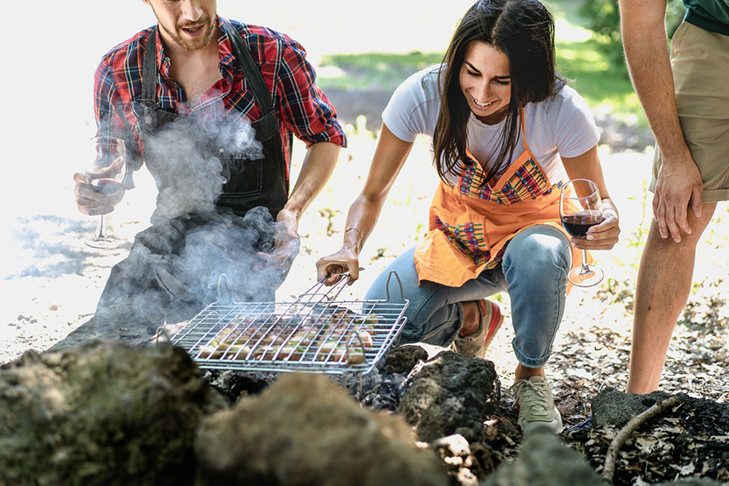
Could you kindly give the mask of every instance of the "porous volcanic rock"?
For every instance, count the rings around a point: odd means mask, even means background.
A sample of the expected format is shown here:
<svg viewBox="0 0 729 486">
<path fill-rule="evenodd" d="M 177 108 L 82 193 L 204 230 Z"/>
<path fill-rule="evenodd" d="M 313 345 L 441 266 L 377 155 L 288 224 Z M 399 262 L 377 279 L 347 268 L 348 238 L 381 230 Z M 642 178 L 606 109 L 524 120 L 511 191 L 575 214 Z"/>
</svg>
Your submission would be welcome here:
<svg viewBox="0 0 729 486">
<path fill-rule="evenodd" d="M 600 391 L 592 400 L 591 405 L 593 416 L 593 424 L 596 426 L 611 425 L 616 426 L 623 426 L 633 417 L 643 412 L 657 402 L 670 398 L 671 395 L 662 391 L 657 391 L 644 395 L 624 393 L 614 388 L 607 388 Z"/>
<path fill-rule="evenodd" d="M 241 398 L 232 409 L 218 412 L 202 421 L 195 448 L 200 466 L 199 485 L 308 485 L 333 486 L 342 484 L 376 486 L 391 484 L 423 485 L 448 485 L 446 472 L 433 449 L 417 447 L 414 435 L 402 418 L 383 412 L 373 412 L 361 406 L 345 390 L 323 375 L 296 373 L 283 375 L 258 395 Z"/>
<path fill-rule="evenodd" d="M 200 376 L 199 369 L 185 352 L 169 345 L 145 348 L 98 341 L 62 351 L 39 354 L 29 351 L 19 359 L 0 367 L 0 486 L 74 484 L 97 485 L 191 485 L 195 467 L 192 444 L 201 417 L 225 406 L 224 401 Z"/>
<path fill-rule="evenodd" d="M 729 404 L 677 394 L 678 404 L 664 409 L 636 424 L 627 423 L 629 419 L 637 416 L 654 405 L 673 396 L 660 391 L 645 395 L 635 395 L 607 389 L 593 398 L 593 419 L 591 425 L 566 431 L 563 436 L 567 443 L 585 456 L 597 471 L 603 466 L 608 449 L 618 432 L 625 432 L 626 440 L 621 446 L 616 461 L 612 483 L 617 486 L 632 485 L 638 482 L 672 484 L 673 479 L 681 479 L 678 484 L 692 484 L 684 481 L 704 480 L 703 484 L 714 484 L 706 481 L 729 481 Z"/>
<path fill-rule="evenodd" d="M 481 483 L 485 486 L 596 486 L 605 486 L 606 484 L 592 468 L 583 456 L 563 443 L 561 439 L 546 427 L 540 427 L 531 431 L 525 436 L 520 449 L 519 455 L 513 463 L 505 463 L 497 469 L 495 473 L 488 477 L 486 481 Z"/>
<path fill-rule="evenodd" d="M 492 361 L 476 358 L 468 359 L 450 351 L 442 351 L 430 359 L 415 366 L 403 386 L 404 391 L 397 411 L 415 428 L 419 439 L 430 443 L 439 438 L 459 433 L 470 442 L 484 440 L 484 420 L 496 411 L 500 398 L 501 386 Z"/>
</svg>

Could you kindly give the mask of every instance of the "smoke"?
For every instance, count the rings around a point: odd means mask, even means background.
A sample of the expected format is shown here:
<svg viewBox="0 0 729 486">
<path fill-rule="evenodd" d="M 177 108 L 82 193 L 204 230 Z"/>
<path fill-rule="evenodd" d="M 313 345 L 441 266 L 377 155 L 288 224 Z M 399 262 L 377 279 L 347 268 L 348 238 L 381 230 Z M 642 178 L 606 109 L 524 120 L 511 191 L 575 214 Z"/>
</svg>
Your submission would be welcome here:
<svg viewBox="0 0 729 486">
<path fill-rule="evenodd" d="M 226 181 L 222 174 L 230 170 L 227 156 L 234 153 L 251 160 L 263 158 L 262 144 L 255 139 L 255 132 L 249 121 L 241 115 L 230 113 L 222 120 L 211 121 L 208 117 L 192 116 L 180 118 L 159 128 L 155 133 L 144 137 L 145 160 L 156 181 L 159 192 L 155 211 L 152 216 L 152 223 L 173 219 L 185 214 L 212 211 Z"/>
<path fill-rule="evenodd" d="M 183 246 L 178 255 L 166 255 L 157 267 L 157 274 L 165 287 L 175 298 L 187 301 L 199 301 L 202 306 L 218 300 L 247 301 L 272 301 L 275 290 L 283 281 L 287 273 L 275 268 L 263 268 L 258 252 L 270 253 L 274 250 L 275 224 L 270 213 L 265 207 L 250 209 L 242 219 L 228 212 L 200 215 L 209 222 L 189 229 L 185 234 Z M 225 287 L 219 289 L 222 274 L 226 276 Z M 163 275 L 161 269 L 169 274 Z"/>
<path fill-rule="evenodd" d="M 271 253 L 275 247 L 276 224 L 267 207 L 252 208 L 242 219 L 227 208 L 217 207 L 215 203 L 222 191 L 226 173 L 232 168 L 229 161 L 263 159 L 262 144 L 255 139 L 255 131 L 244 117 L 227 115 L 223 121 L 191 116 L 178 119 L 165 125 L 153 134 L 144 136 L 145 162 L 153 175 L 159 191 L 151 227 L 138 234 L 129 257 L 116 266 L 97 310 L 107 309 L 116 302 L 131 300 L 135 319 L 142 322 L 187 312 L 189 318 L 210 303 L 223 299 L 234 301 L 271 301 L 275 299 L 275 291 L 285 278 L 290 265 L 280 268 L 266 267 L 257 252 Z M 226 276 L 224 289 L 218 289 L 222 274 Z"/>
</svg>

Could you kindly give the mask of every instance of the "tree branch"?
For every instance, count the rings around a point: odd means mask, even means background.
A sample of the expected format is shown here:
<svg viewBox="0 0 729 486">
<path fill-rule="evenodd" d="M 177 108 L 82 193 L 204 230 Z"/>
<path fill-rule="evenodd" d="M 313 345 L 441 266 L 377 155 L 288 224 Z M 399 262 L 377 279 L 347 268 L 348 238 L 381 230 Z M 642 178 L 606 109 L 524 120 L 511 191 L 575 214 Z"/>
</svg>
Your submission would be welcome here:
<svg viewBox="0 0 729 486">
<path fill-rule="evenodd" d="M 677 395 L 662 401 L 657 402 L 645 411 L 629 420 L 627 424 L 619 431 L 612 441 L 607 452 L 601 477 L 611 483 L 615 470 L 618 452 L 622 446 L 626 441 L 635 431 L 639 427 L 656 415 L 681 403 L 681 400 Z"/>
</svg>

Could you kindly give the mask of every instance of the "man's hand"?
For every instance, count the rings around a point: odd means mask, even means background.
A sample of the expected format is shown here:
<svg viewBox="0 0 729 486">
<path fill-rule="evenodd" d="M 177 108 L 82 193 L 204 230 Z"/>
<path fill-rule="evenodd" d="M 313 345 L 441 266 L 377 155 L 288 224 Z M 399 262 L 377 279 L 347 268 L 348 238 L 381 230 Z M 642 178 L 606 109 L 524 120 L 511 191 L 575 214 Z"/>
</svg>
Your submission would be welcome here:
<svg viewBox="0 0 729 486">
<path fill-rule="evenodd" d="M 702 193 L 703 185 L 699 171 L 695 163 L 690 157 L 677 160 L 670 160 L 667 156 L 660 169 L 657 179 L 653 201 L 653 212 L 662 238 L 666 238 L 670 235 L 676 243 L 681 241 L 681 230 L 688 234 L 693 232 L 687 220 L 687 213 L 689 204 L 696 218 L 701 215 L 702 205 Z"/>
<path fill-rule="evenodd" d="M 74 192 L 77 205 L 80 212 L 87 215 L 92 216 L 109 213 L 113 211 L 114 204 L 118 203 L 125 190 L 121 190 L 111 195 L 106 195 L 94 189 L 91 184 L 92 178 L 89 174 L 75 173 L 74 176 L 75 185 Z"/>
<path fill-rule="evenodd" d="M 268 269 L 282 270 L 286 270 L 284 267 L 297 255 L 299 247 L 299 236 L 297 232 L 298 222 L 290 211 L 283 209 L 278 213 L 275 232 L 275 248 L 273 253 L 258 252 L 257 255 L 260 261 L 254 268 L 259 271 L 264 271 Z"/>
</svg>

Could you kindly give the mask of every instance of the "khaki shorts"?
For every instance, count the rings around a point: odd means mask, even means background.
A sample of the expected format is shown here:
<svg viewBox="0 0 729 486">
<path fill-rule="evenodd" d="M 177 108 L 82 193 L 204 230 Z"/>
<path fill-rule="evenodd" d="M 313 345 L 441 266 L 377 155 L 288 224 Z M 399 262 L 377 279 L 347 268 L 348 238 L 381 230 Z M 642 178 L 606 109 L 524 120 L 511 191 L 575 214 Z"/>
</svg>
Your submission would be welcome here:
<svg viewBox="0 0 729 486">
<path fill-rule="evenodd" d="M 688 147 L 700 171 L 704 185 L 703 202 L 715 202 L 729 200 L 729 37 L 707 31 L 684 21 L 674 34 L 671 44 L 671 59 L 679 118 Z M 662 159 L 657 147 L 650 190 L 654 190 L 659 167 Z"/>
</svg>

